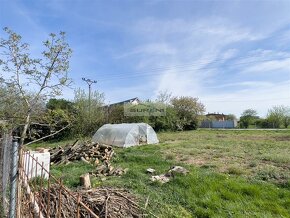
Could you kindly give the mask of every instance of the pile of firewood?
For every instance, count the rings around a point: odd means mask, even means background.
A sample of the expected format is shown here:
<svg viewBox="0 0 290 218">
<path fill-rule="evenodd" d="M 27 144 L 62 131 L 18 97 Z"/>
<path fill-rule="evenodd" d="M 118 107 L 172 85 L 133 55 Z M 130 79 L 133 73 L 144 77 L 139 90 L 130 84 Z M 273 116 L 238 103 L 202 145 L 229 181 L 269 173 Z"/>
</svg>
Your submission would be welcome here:
<svg viewBox="0 0 290 218">
<path fill-rule="evenodd" d="M 103 145 L 97 143 L 87 142 L 81 143 L 77 140 L 76 142 L 71 145 L 67 145 L 64 147 L 59 146 L 50 150 L 50 162 L 53 164 L 58 164 L 67 163 L 71 161 L 80 160 L 81 160 L 87 163 L 94 163 L 95 165 L 99 165 L 99 163 L 106 162 L 104 163 L 109 163 L 112 157 L 113 157 L 114 151 L 111 146 Z"/>
<path fill-rule="evenodd" d="M 97 176 L 113 176 L 111 175 L 119 176 L 126 173 L 127 169 L 123 169 L 119 167 L 114 168 L 111 164 L 111 160 L 114 154 L 114 150 L 111 146 L 103 145 L 97 143 L 85 142 L 81 143 L 77 140 L 71 145 L 67 145 L 64 147 L 59 146 L 50 150 L 50 160 L 51 164 L 66 164 L 72 161 L 80 160 L 86 163 L 95 165 L 97 169 L 89 173 L 92 175 Z"/>
<path fill-rule="evenodd" d="M 47 208 L 49 203 L 49 211 L 50 217 L 75 217 L 79 211 L 79 218 L 85 218 L 94 217 L 83 207 L 79 205 L 79 208 L 76 200 L 78 195 L 80 196 L 80 200 L 94 212 L 97 216 L 102 217 L 114 218 L 121 217 L 142 217 L 142 210 L 138 205 L 136 197 L 127 191 L 123 189 L 100 188 L 96 189 L 84 190 L 80 190 L 77 192 L 70 192 L 75 198 L 74 200 L 66 191 L 62 191 L 60 195 L 59 187 L 54 185 L 50 187 L 49 194 L 45 188 L 41 193 L 38 193 L 38 197 L 41 201 L 41 204 Z M 48 203 L 48 198 L 50 200 Z M 46 216 L 48 214 L 43 214 Z M 47 196 L 50 195 L 50 198 Z"/>
</svg>

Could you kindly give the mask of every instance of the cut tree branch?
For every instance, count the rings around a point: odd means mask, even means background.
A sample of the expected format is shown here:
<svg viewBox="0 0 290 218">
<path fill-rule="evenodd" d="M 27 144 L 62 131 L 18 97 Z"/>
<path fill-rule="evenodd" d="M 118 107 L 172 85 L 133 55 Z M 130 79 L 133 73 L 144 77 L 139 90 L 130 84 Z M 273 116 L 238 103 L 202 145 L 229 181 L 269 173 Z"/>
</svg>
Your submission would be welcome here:
<svg viewBox="0 0 290 218">
<path fill-rule="evenodd" d="M 51 134 L 41 138 L 28 143 L 23 146 L 31 145 L 31 144 L 45 139 L 55 135 L 64 130 L 68 128 L 71 124 L 68 124 L 68 125 L 57 131 Z"/>
</svg>

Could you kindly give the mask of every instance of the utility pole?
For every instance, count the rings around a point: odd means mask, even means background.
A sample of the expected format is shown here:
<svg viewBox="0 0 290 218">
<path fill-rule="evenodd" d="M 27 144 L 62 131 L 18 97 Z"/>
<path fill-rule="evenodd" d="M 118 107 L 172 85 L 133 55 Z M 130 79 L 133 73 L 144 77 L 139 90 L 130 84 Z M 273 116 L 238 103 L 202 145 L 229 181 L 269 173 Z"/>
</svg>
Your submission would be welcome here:
<svg viewBox="0 0 290 218">
<path fill-rule="evenodd" d="M 107 123 L 109 123 L 109 116 L 110 104 L 110 100 L 107 106 Z"/>
<path fill-rule="evenodd" d="M 91 117 L 91 87 L 93 83 L 98 83 L 96 82 L 98 81 L 89 79 L 83 78 L 81 79 L 84 81 L 88 84 L 89 88 L 89 120 Z"/>
</svg>

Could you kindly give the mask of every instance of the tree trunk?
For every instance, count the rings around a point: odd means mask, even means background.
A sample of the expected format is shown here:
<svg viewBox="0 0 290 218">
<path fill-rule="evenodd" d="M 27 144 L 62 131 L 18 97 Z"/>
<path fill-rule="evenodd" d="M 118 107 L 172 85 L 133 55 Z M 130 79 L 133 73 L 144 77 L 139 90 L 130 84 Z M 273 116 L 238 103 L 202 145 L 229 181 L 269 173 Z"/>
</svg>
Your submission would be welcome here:
<svg viewBox="0 0 290 218">
<path fill-rule="evenodd" d="M 30 118 L 31 114 L 30 109 L 29 111 L 26 118 L 24 127 L 22 132 L 21 135 L 19 146 L 19 159 L 18 161 L 19 171 L 23 170 L 22 168 L 24 167 L 22 166 L 23 160 L 23 148 L 24 140 L 26 136 L 26 133 L 30 123 Z M 21 192 L 22 180 L 21 175 L 22 174 L 18 173 L 18 179 L 17 196 L 17 218 L 19 218 L 21 217 L 20 214 L 22 204 L 21 203 L 21 199 L 22 195 Z"/>
<path fill-rule="evenodd" d="M 28 128 L 30 124 L 30 119 L 31 113 L 29 109 L 29 112 L 27 114 L 24 127 L 22 132 L 21 135 L 20 142 L 20 146 L 21 148 L 24 144 L 24 142 Z"/>
</svg>

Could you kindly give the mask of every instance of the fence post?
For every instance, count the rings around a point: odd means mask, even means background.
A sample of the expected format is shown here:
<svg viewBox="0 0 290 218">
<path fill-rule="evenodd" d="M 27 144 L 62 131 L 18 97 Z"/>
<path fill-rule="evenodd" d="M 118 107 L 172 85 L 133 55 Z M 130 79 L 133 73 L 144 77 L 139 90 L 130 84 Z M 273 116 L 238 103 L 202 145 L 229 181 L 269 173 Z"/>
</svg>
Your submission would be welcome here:
<svg viewBox="0 0 290 218">
<path fill-rule="evenodd" d="M 16 216 L 16 208 L 17 190 L 17 185 L 18 167 L 18 141 L 17 139 L 13 139 L 12 146 L 12 152 L 11 156 L 12 160 L 11 182 L 10 195 L 10 201 L 9 214 L 9 218 L 15 218 Z"/>
</svg>

